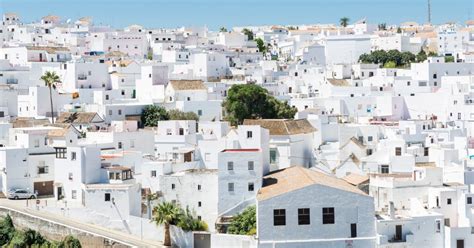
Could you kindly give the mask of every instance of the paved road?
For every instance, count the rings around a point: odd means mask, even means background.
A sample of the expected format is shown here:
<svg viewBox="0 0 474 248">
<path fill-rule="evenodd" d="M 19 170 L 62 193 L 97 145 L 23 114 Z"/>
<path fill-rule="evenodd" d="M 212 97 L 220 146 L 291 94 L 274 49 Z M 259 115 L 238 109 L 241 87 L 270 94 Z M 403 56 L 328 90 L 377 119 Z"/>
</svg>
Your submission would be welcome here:
<svg viewBox="0 0 474 248">
<path fill-rule="evenodd" d="M 59 215 L 52 214 L 45 211 L 37 211 L 30 208 L 25 207 L 27 201 L 19 200 L 14 200 L 0 199 L 0 207 L 8 208 L 14 210 L 34 216 L 40 218 L 44 219 L 87 232 L 97 236 L 101 236 L 132 247 L 162 247 L 161 242 L 152 241 L 146 240 L 142 240 L 132 235 L 92 224 L 79 222 L 72 219 L 63 217 Z"/>
</svg>

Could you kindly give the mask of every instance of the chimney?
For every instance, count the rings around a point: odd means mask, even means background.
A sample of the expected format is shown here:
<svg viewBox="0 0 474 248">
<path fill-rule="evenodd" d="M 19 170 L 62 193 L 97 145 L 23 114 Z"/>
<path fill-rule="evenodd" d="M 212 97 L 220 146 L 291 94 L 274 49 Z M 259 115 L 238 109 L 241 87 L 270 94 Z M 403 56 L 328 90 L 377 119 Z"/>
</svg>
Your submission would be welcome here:
<svg viewBox="0 0 474 248">
<path fill-rule="evenodd" d="M 389 210 L 390 218 L 393 219 L 395 218 L 395 211 L 394 204 L 391 200 L 389 203 Z"/>
</svg>

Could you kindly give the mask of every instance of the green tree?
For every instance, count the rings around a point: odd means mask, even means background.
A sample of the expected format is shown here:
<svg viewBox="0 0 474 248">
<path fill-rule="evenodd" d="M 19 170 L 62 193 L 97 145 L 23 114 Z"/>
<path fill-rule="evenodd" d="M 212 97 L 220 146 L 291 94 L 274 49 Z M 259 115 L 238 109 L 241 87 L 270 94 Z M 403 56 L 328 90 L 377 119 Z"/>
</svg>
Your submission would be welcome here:
<svg viewBox="0 0 474 248">
<path fill-rule="evenodd" d="M 52 89 L 56 89 L 57 84 L 60 83 L 60 79 L 58 75 L 54 72 L 47 71 L 40 79 L 44 81 L 46 86 L 49 88 L 49 95 L 50 99 L 51 115 L 53 125 L 54 123 L 54 117 L 53 104 L 52 93 Z"/>
<path fill-rule="evenodd" d="M 46 242 L 47 242 L 42 235 L 34 230 L 30 229 L 28 229 L 24 232 L 25 240 L 26 244 L 29 246 L 36 245 L 40 245 Z"/>
<path fill-rule="evenodd" d="M 455 60 L 454 56 L 445 56 L 445 62 L 447 63 L 451 63 L 455 62 Z"/>
<path fill-rule="evenodd" d="M 342 17 L 339 22 L 341 26 L 345 28 L 346 27 L 348 26 L 350 19 L 347 17 Z"/>
<path fill-rule="evenodd" d="M 70 235 L 67 235 L 60 243 L 58 247 L 59 248 L 82 248 L 82 246 L 79 240 L 76 238 Z"/>
<path fill-rule="evenodd" d="M 169 120 L 192 120 L 199 121 L 199 117 L 196 113 L 192 112 L 185 112 L 175 109 L 173 109 L 168 111 L 168 116 Z"/>
<path fill-rule="evenodd" d="M 243 34 L 247 36 L 248 40 L 253 40 L 254 38 L 254 33 L 250 30 L 246 28 L 245 27 L 242 31 Z"/>
<path fill-rule="evenodd" d="M 146 126 L 156 127 L 158 123 L 158 121 L 166 120 L 170 119 L 168 113 L 164 107 L 153 105 L 147 105 L 143 110 L 141 116 L 142 123 Z"/>
<path fill-rule="evenodd" d="M 263 52 L 262 53 L 267 51 L 267 46 L 266 48 L 264 41 L 260 38 L 259 38 L 255 39 L 255 40 L 257 44 L 257 46 L 259 50 L 259 52 Z"/>
<path fill-rule="evenodd" d="M 422 48 L 419 53 L 416 56 L 416 60 L 419 64 L 420 63 L 426 60 L 427 59 L 427 55 L 425 51 Z"/>
<path fill-rule="evenodd" d="M 154 207 L 152 221 L 159 225 L 164 225 L 164 246 L 171 246 L 170 225 L 175 225 L 177 221 L 179 221 L 181 213 L 180 209 L 176 205 L 168 202 L 164 202 Z"/>
<path fill-rule="evenodd" d="M 153 53 L 152 49 L 149 49 L 147 53 L 147 59 L 149 60 L 153 60 Z"/>
<path fill-rule="evenodd" d="M 203 221 L 196 218 L 194 213 L 187 207 L 186 206 L 186 210 L 183 211 L 183 209 L 177 224 L 177 226 L 181 228 L 184 231 L 206 231 L 209 229 L 208 228 L 207 224 Z"/>
<path fill-rule="evenodd" d="M 11 240 L 7 246 L 5 247 L 12 248 L 17 248 L 24 247 L 28 247 L 29 245 L 27 242 L 27 240 L 24 233 L 20 231 L 15 231 L 13 236 Z"/>
<path fill-rule="evenodd" d="M 270 96 L 267 90 L 255 84 L 242 84 L 240 85 L 234 85 L 229 89 L 227 99 L 223 102 L 223 106 L 227 114 L 226 119 L 234 125 L 242 124 L 244 119 L 255 119 L 259 118 L 272 119 L 288 119 L 293 118 L 297 111 L 297 109 L 288 105 L 286 102 L 281 102 L 272 96 Z"/>
<path fill-rule="evenodd" d="M 402 33 L 402 31 L 401 27 L 398 27 L 397 29 L 397 33 Z"/>
<path fill-rule="evenodd" d="M 408 52 L 405 52 L 401 53 L 401 62 L 403 65 L 407 65 L 411 64 L 411 63 L 416 61 L 416 55 L 412 54 L 414 53 Z"/>
<path fill-rule="evenodd" d="M 228 32 L 227 28 L 225 27 L 221 27 L 219 30 L 219 32 Z"/>
<path fill-rule="evenodd" d="M 389 61 L 385 63 L 383 67 L 386 68 L 396 68 L 397 66 L 396 62 L 392 61 Z"/>
<path fill-rule="evenodd" d="M 244 211 L 233 218 L 227 230 L 227 232 L 231 234 L 248 235 L 254 235 L 256 232 L 256 206 L 247 207 Z"/>
<path fill-rule="evenodd" d="M 11 215 L 8 215 L 0 221 L 0 246 L 4 246 L 4 245 L 8 244 L 13 237 L 15 232 L 15 228 L 14 228 L 12 220 L 10 216 Z"/>
</svg>

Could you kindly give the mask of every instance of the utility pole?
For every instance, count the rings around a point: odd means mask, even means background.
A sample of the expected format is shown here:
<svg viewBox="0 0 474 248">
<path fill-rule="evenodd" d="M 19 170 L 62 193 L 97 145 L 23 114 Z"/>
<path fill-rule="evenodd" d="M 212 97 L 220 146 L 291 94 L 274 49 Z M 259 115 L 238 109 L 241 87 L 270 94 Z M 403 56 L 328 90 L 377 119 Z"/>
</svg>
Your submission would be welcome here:
<svg viewBox="0 0 474 248">
<path fill-rule="evenodd" d="M 427 0 L 428 2 L 428 23 L 431 24 L 431 0 Z"/>
</svg>

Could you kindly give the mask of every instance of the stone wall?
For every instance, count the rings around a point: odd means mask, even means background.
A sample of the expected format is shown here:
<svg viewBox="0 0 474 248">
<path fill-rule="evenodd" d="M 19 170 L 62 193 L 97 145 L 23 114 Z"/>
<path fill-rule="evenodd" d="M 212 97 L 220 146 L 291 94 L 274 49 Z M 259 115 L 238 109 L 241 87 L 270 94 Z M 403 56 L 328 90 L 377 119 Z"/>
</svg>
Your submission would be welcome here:
<svg viewBox="0 0 474 248">
<path fill-rule="evenodd" d="M 61 241 L 66 235 L 71 235 L 79 239 L 83 247 L 105 247 L 124 248 L 129 246 L 111 240 L 104 237 L 98 236 L 88 232 L 82 231 L 78 229 L 57 223 L 38 218 L 31 215 L 16 211 L 8 208 L 0 207 L 0 216 L 5 217 L 8 213 L 11 217 L 15 228 L 23 230 L 30 228 L 37 231 L 48 240 Z"/>
</svg>

